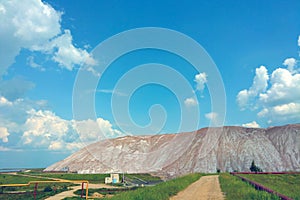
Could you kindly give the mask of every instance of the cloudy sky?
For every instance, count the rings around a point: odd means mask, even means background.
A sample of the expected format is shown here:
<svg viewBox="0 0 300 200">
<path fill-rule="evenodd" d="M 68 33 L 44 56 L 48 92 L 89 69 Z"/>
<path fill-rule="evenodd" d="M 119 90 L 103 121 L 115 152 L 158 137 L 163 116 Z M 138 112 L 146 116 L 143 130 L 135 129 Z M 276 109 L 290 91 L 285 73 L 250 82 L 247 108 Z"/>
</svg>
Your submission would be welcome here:
<svg viewBox="0 0 300 200">
<path fill-rule="evenodd" d="M 101 139 L 130 135 L 169 133 L 190 131 L 209 126 L 232 125 L 251 127 L 266 127 L 300 122 L 300 4 L 299 0 L 279 1 L 220 1 L 216 0 L 204 2 L 188 1 L 177 3 L 177 1 L 103 1 L 89 0 L 85 1 L 47 0 L 28 0 L 22 3 L 17 0 L 0 0 L 0 168 L 9 167 L 44 167 L 57 161 L 84 146 Z M 130 46 L 160 41 L 164 48 L 150 48 L 146 45 L 124 52 Z M 202 46 L 204 54 L 192 50 L 187 44 L 192 40 Z M 137 37 L 126 30 L 141 30 L 145 37 Z M 180 55 L 165 49 L 175 45 Z M 176 39 L 172 33 L 184 35 L 184 40 Z M 142 28 L 151 27 L 158 30 L 159 34 Z M 195 62 L 191 61 L 189 55 L 199 55 Z M 160 35 L 161 30 L 169 30 L 167 36 Z M 205 58 L 210 58 L 210 62 L 204 62 Z M 200 66 L 193 65 L 199 61 Z"/>
</svg>

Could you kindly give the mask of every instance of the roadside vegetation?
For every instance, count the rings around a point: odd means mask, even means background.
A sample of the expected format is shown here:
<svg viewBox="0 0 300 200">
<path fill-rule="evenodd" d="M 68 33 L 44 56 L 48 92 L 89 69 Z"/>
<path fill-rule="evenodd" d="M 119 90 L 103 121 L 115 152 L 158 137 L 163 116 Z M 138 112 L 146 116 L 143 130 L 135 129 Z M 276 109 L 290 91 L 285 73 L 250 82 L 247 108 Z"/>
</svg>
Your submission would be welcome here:
<svg viewBox="0 0 300 200">
<path fill-rule="evenodd" d="M 113 195 L 119 194 L 128 191 L 132 191 L 138 189 L 138 187 L 121 187 L 119 188 L 105 188 L 93 189 L 89 189 L 88 196 L 90 197 L 94 195 L 95 193 L 99 194 L 103 197 L 109 197 Z M 76 191 L 73 193 L 79 196 L 80 194 L 81 196 L 81 189 Z M 86 194 L 86 190 L 84 190 L 83 193 L 84 197 Z"/>
<path fill-rule="evenodd" d="M 62 179 L 71 180 L 87 180 L 91 183 L 97 183 L 95 184 L 104 183 L 105 177 L 109 177 L 111 175 L 109 174 L 86 174 L 66 173 L 43 173 L 42 170 L 38 169 L 33 169 L 35 170 L 31 170 L 28 172 L 21 172 L 18 174 L 22 174 L 31 175 L 45 177 Z M 142 180 L 142 182 L 155 183 L 161 181 L 160 177 L 154 176 L 150 174 L 146 173 L 144 174 L 125 174 L 125 178 L 132 180 Z M 120 181 L 122 178 L 122 174 L 118 174 L 120 175 Z"/>
<path fill-rule="evenodd" d="M 238 178 L 231 175 L 227 173 L 223 173 L 219 175 L 219 180 L 222 192 L 224 193 L 226 200 L 235 200 L 239 199 L 248 200 L 258 199 L 263 200 L 280 200 L 280 198 L 275 195 L 270 194 L 264 191 L 259 191 L 249 184 L 245 182 L 244 182 Z"/>
<path fill-rule="evenodd" d="M 0 199 L 10 200 L 29 199 L 27 200 L 34 199 L 34 195 L 33 195 L 35 184 L 31 184 L 28 186 L 24 186 L 4 187 L 0 187 Z M 67 190 L 69 185 L 70 186 L 74 184 L 66 183 L 39 183 L 38 186 L 36 199 L 43 199 L 47 197 L 52 196 L 63 191 Z M 26 184 L 31 181 L 44 181 L 49 179 L 38 178 L 34 177 L 30 177 L 18 175 L 6 174 L 0 174 L 0 185 L 7 184 Z"/>
<path fill-rule="evenodd" d="M 27 183 L 30 181 L 37 180 L 46 180 L 48 179 L 37 178 L 27 177 L 18 175 L 6 174 L 0 174 L 0 185 L 3 184 L 15 184 L 20 183 L 18 184 Z"/>
<path fill-rule="evenodd" d="M 90 182 L 91 183 L 104 183 L 105 177 L 111 176 L 108 174 L 84 174 L 66 173 L 43 173 L 38 175 L 45 177 L 54 178 L 70 180 L 86 180 Z"/>
<path fill-rule="evenodd" d="M 168 200 L 170 197 L 175 195 L 180 191 L 184 189 L 190 185 L 192 183 L 198 180 L 201 176 L 201 174 L 192 174 L 174 179 L 169 181 L 163 182 L 154 186 L 139 188 L 133 191 L 124 192 L 116 195 L 112 197 L 105 198 L 103 199 L 112 200 L 121 200 L 119 199 L 126 200 Z"/>
<path fill-rule="evenodd" d="M 300 200 L 300 174 L 241 174 L 239 175 L 249 179 L 261 184 L 273 190 L 291 198 L 295 200 Z"/>
</svg>

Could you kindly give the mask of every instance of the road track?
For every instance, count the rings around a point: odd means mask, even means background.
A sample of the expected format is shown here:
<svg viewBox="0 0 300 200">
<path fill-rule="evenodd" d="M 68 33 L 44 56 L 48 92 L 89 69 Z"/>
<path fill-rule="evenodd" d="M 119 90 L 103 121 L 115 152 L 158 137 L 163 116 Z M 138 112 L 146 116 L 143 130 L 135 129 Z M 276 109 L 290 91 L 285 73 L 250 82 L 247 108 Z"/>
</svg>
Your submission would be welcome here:
<svg viewBox="0 0 300 200">
<path fill-rule="evenodd" d="M 202 176 L 200 179 L 189 186 L 184 190 L 180 192 L 176 195 L 170 198 L 170 200 L 224 200 L 224 196 L 221 190 L 219 182 L 219 176 L 217 175 L 212 175 L 210 176 Z"/>
</svg>

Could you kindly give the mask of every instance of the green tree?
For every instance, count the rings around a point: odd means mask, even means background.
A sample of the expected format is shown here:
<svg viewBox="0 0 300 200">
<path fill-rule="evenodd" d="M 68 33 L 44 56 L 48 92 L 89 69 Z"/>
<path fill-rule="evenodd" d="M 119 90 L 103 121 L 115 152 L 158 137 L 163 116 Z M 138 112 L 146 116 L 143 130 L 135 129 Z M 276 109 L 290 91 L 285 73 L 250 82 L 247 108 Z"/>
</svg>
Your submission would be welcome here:
<svg viewBox="0 0 300 200">
<path fill-rule="evenodd" d="M 253 172 L 262 172 L 262 169 L 255 165 L 255 164 L 254 160 L 253 160 L 250 167 L 250 171 Z"/>
</svg>

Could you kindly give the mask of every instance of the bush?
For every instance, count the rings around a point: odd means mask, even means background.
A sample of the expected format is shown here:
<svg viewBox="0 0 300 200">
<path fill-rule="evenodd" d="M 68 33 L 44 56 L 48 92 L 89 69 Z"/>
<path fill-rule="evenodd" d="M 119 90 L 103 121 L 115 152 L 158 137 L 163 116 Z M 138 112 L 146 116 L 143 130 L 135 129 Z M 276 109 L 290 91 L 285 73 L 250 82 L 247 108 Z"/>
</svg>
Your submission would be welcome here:
<svg viewBox="0 0 300 200">
<path fill-rule="evenodd" d="M 250 171 L 253 172 L 262 172 L 262 168 L 261 170 L 258 166 L 255 165 L 254 160 L 253 160 L 250 167 Z"/>
<path fill-rule="evenodd" d="M 50 187 L 52 186 L 46 186 L 43 191 L 46 192 L 52 192 L 54 190 Z"/>
</svg>

